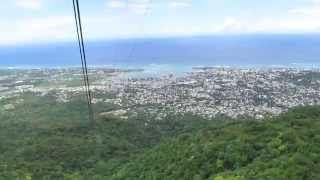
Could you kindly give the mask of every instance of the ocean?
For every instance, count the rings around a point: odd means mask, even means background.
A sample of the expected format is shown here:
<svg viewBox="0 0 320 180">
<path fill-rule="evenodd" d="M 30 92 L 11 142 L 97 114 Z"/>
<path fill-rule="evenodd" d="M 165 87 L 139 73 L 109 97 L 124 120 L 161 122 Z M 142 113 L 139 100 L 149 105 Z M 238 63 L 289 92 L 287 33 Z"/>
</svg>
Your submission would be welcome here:
<svg viewBox="0 0 320 180">
<path fill-rule="evenodd" d="M 179 69 L 184 69 L 196 66 L 225 66 L 248 67 L 319 67 L 320 63 L 320 34 L 299 35 L 295 34 L 290 35 L 272 34 L 266 35 L 227 35 L 187 37 L 155 38 L 145 38 L 114 40 L 86 41 L 87 60 L 90 67 L 111 67 L 128 68 Z M 61 67 L 80 66 L 79 52 L 76 40 L 76 42 L 43 44 L 34 45 L 4 46 L 0 47 L 0 68 L 17 67 L 24 68 L 31 67 Z"/>
</svg>

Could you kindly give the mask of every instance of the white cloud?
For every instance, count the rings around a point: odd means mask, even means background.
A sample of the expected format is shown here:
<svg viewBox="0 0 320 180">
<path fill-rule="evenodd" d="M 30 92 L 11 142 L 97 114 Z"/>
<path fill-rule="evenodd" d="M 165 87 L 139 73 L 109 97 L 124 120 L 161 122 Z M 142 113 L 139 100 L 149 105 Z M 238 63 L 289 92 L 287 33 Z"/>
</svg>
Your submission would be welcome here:
<svg viewBox="0 0 320 180">
<path fill-rule="evenodd" d="M 181 1 L 175 1 L 177 0 L 172 1 L 164 2 L 166 1 L 160 2 L 156 2 L 152 0 L 108 0 L 107 3 L 107 7 L 109 8 L 116 9 L 120 9 L 128 11 L 126 12 L 131 12 L 137 14 L 143 15 L 152 12 L 153 8 L 157 7 L 172 8 L 177 8 L 188 7 L 192 5 L 187 1 L 179 0 Z"/>
<path fill-rule="evenodd" d="M 266 17 L 259 16 L 249 19 L 235 15 L 230 17 L 227 14 L 224 18 L 208 20 L 200 19 L 201 15 L 196 15 L 199 21 L 193 19 L 185 20 L 177 12 L 176 17 L 166 17 L 166 9 L 170 8 L 187 7 L 191 7 L 190 0 L 177 0 L 156 2 L 155 0 L 110 0 L 105 1 L 108 8 L 112 8 L 116 11 L 125 12 L 112 14 L 114 11 L 110 11 L 106 14 L 102 14 L 105 12 L 91 12 L 83 17 L 84 32 L 87 39 L 121 38 L 134 37 L 159 36 L 172 36 L 215 33 L 219 34 L 227 33 L 299 33 L 320 32 L 320 0 L 317 0 L 318 4 L 313 0 L 303 6 L 298 6 L 290 10 L 285 10 L 282 14 Z M 0 24 L 2 24 L 0 36 L 0 44 L 12 44 L 70 40 L 75 40 L 74 20 L 72 14 L 68 16 L 59 15 L 48 12 L 47 17 L 36 17 L 32 16 L 28 18 L 21 15 L 12 19 L 0 18 Z M 16 0 L 21 3 L 19 7 L 36 9 L 42 7 L 41 0 Z M 163 16 L 159 16 L 159 10 L 154 17 L 140 16 L 157 9 L 163 10 Z M 158 21 L 152 21 L 152 18 L 156 18 Z M 186 18 L 190 15 L 184 14 Z M 29 2 L 27 5 L 23 3 Z"/>
<path fill-rule="evenodd" d="M 0 35 L 0 44 L 14 44 L 23 43 L 36 42 L 59 41 L 69 39 L 73 37 L 72 35 L 74 32 L 73 26 L 74 21 L 72 16 L 51 16 L 53 17 L 35 18 L 17 19 L 15 23 L 7 23 L 7 25 Z"/>
<path fill-rule="evenodd" d="M 191 4 L 187 2 L 181 1 L 172 1 L 168 3 L 169 8 L 176 8 L 183 7 L 187 7 L 191 6 Z"/>
<path fill-rule="evenodd" d="M 288 11 L 289 15 L 295 15 L 300 16 L 304 18 L 309 18 L 320 17 L 320 0 L 309 0 L 309 3 L 307 3 L 303 6 L 299 6 L 295 8 L 289 9 Z"/>
<path fill-rule="evenodd" d="M 288 14 L 289 18 L 281 20 L 276 19 L 278 23 L 278 27 L 284 30 L 291 31 L 300 32 L 298 31 L 307 32 L 319 32 L 320 28 L 320 24 L 319 20 L 320 16 L 320 0 L 309 0 L 310 3 L 303 6 L 298 7 L 291 9 L 288 10 Z M 269 19 L 259 24 L 263 27 L 272 26 L 273 22 Z"/>
<path fill-rule="evenodd" d="M 64 16 L 66 15 L 54 15 L 46 17 L 26 18 L 22 18 L 16 19 L 13 23 L 8 20 L 0 20 L 0 24 L 6 24 L 6 26 L 1 27 L 0 40 L 0 45 L 11 45 L 31 43 L 54 42 L 76 40 L 76 34 L 74 18 L 72 15 Z M 130 19 L 126 19 L 126 17 L 121 17 L 105 16 L 83 16 L 82 22 L 85 39 L 91 39 L 120 38 L 132 37 L 136 35 L 141 34 L 141 29 L 135 28 L 135 24 L 131 25 Z"/>
<path fill-rule="evenodd" d="M 182 25 L 176 24 L 169 26 L 163 26 L 160 31 L 160 35 L 169 36 L 180 36 L 198 34 L 223 34 L 238 33 L 247 32 L 247 26 L 246 28 L 247 23 L 233 17 L 225 17 L 221 22 L 217 22 L 210 24 L 211 23 L 205 24 L 186 24 Z"/>
<path fill-rule="evenodd" d="M 276 18 L 278 19 L 273 18 L 257 19 L 259 20 L 250 21 L 228 17 L 222 23 L 216 24 L 211 28 L 211 33 L 310 33 L 319 32 L 320 28 L 320 23 L 317 19 L 293 18 Z"/>
<path fill-rule="evenodd" d="M 151 3 L 146 1 L 141 1 L 143 2 L 129 3 L 128 5 L 128 9 L 133 12 L 139 14 L 145 14 L 151 12 Z"/>
<path fill-rule="evenodd" d="M 107 6 L 110 8 L 123 8 L 127 7 L 127 3 L 121 0 L 111 0 L 107 2 Z"/>
<path fill-rule="evenodd" d="M 289 10 L 289 13 L 292 14 L 307 16 L 320 16 L 320 6 L 314 6 L 312 7 L 305 7 L 297 8 Z"/>
<path fill-rule="evenodd" d="M 245 25 L 244 25 L 245 23 L 240 21 L 240 20 L 237 19 L 232 17 L 229 17 L 225 18 L 223 23 L 222 23 L 218 29 L 219 32 L 234 32 L 243 31 L 245 29 Z"/>
<path fill-rule="evenodd" d="M 311 0 L 311 3 L 315 4 L 319 4 L 320 2 L 320 0 Z"/>
<path fill-rule="evenodd" d="M 128 3 L 128 9 L 129 11 L 137 14 L 141 14 L 142 15 L 147 14 L 152 12 L 152 8 L 156 6 L 154 2 L 151 0 L 131 0 L 131 1 L 129 0 Z"/>
<path fill-rule="evenodd" d="M 278 19 L 270 18 L 260 19 L 252 21 L 241 20 L 236 18 L 228 17 L 221 23 L 217 24 L 211 28 L 211 33 L 308 33 L 319 32 L 320 28 L 320 23 L 317 19 L 293 18 L 276 18 Z"/>
<path fill-rule="evenodd" d="M 40 9 L 42 6 L 42 1 L 40 0 L 15 0 L 15 3 L 18 7 L 28 9 Z"/>
<path fill-rule="evenodd" d="M 267 19 L 257 22 L 254 26 L 253 30 L 259 32 L 273 32 L 292 33 L 301 33 L 318 32 L 320 29 L 320 23 L 318 20 L 314 19 L 307 19 L 301 18 L 303 19 L 297 19 L 293 18 L 291 19 L 276 19 L 278 20 L 272 19 Z"/>
<path fill-rule="evenodd" d="M 87 16 L 83 18 L 84 31 L 86 39 L 124 38 L 131 37 L 162 36 L 174 36 L 216 33 L 220 34 L 245 33 L 281 33 L 320 32 L 320 21 L 316 18 L 276 18 L 278 19 L 268 18 L 249 21 L 245 19 L 241 19 L 233 17 L 226 17 L 220 22 L 214 22 L 205 24 L 189 23 L 178 23 L 159 22 L 160 26 L 151 27 L 150 24 L 143 24 L 142 28 L 136 24 L 137 22 L 133 19 L 127 16 Z M 72 16 L 61 16 L 55 16 L 36 18 L 26 18 L 18 19 L 14 22 L 2 22 L 2 24 L 8 25 L 1 28 L 0 39 L 0 45 L 28 43 L 35 43 L 53 41 L 51 42 L 70 40 L 76 40 L 74 20 Z"/>
<path fill-rule="evenodd" d="M 107 2 L 107 6 L 108 8 L 119 9 L 124 9 L 128 11 L 128 12 L 132 12 L 138 14 L 145 14 L 151 12 L 151 9 L 154 5 L 155 4 L 151 1 L 153 0 L 110 0 L 108 1 Z"/>
</svg>

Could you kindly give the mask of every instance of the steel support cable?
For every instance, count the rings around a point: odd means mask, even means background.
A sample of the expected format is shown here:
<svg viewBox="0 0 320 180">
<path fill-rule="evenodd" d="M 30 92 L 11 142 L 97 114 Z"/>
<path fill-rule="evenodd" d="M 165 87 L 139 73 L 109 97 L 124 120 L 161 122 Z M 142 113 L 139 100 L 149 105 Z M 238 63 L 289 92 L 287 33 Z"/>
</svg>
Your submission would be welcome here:
<svg viewBox="0 0 320 180">
<path fill-rule="evenodd" d="M 82 69 L 83 79 L 85 90 L 87 101 L 89 97 L 88 95 L 87 84 L 87 83 L 85 71 L 84 66 L 83 55 L 81 46 L 80 37 L 78 23 L 78 15 L 76 10 L 75 1 L 73 0 L 74 17 L 75 17 L 76 28 L 77 32 L 78 44 L 80 52 L 81 64 Z M 88 102 L 89 104 L 89 101 Z"/>
<path fill-rule="evenodd" d="M 83 55 L 84 64 L 86 76 L 87 84 L 89 90 L 88 93 L 91 100 L 90 83 L 89 85 L 88 71 L 86 59 L 85 47 L 84 44 L 83 35 L 82 26 L 81 17 L 79 5 L 79 1 L 77 0 L 76 0 L 76 4 L 78 15 L 79 30 L 81 39 L 81 44 Z M 91 101 L 90 102 L 91 104 Z"/>
<path fill-rule="evenodd" d="M 80 9 L 78 0 L 73 0 L 73 5 L 74 15 L 76 23 L 76 27 L 77 33 L 78 43 L 80 51 L 81 60 L 83 77 L 86 94 L 87 98 L 89 114 L 89 119 L 93 125 L 94 123 L 94 117 L 92 105 L 92 96 L 90 88 L 90 84 L 86 59 L 85 47 L 84 44 L 82 27 Z"/>
</svg>

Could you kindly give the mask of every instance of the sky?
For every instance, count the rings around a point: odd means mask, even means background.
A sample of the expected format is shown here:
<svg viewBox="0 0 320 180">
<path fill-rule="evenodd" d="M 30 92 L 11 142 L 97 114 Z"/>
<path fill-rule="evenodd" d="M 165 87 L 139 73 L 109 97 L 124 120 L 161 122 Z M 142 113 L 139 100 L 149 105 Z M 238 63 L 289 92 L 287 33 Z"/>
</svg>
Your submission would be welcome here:
<svg viewBox="0 0 320 180">
<path fill-rule="evenodd" d="M 86 40 L 116 39 L 143 37 L 158 37 L 221 34 L 282 33 L 320 33 L 320 0 L 79 0 L 81 10 L 85 36 Z M 76 39 L 73 13 L 72 0 L 0 0 L 0 45 L 15 45 L 67 41 L 72 41 Z"/>
</svg>

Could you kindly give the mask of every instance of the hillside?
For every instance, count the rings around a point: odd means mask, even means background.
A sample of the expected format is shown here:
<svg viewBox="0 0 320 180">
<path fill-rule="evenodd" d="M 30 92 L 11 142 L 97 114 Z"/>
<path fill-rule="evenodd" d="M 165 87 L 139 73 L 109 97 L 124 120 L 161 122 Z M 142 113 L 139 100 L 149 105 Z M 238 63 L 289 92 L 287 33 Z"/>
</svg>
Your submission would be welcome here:
<svg viewBox="0 0 320 180">
<path fill-rule="evenodd" d="M 113 175 L 113 179 L 165 179 L 172 180 L 177 179 L 192 180 L 209 179 L 214 180 L 271 179 L 288 179 L 292 180 L 297 179 L 319 179 L 320 175 L 320 107 L 305 107 L 293 111 L 283 115 L 280 117 L 262 122 L 249 121 L 226 124 L 219 127 L 209 127 L 193 133 L 187 133 L 182 135 L 156 147 L 145 151 L 144 153 L 125 165 Z"/>
<path fill-rule="evenodd" d="M 173 116 L 161 121 L 152 121 L 147 127 L 145 124 L 148 119 L 143 113 L 126 120 L 122 120 L 114 117 L 104 117 L 96 116 L 96 125 L 93 127 L 88 123 L 85 99 L 80 96 L 73 97 L 73 101 L 66 103 L 60 103 L 53 101 L 51 95 L 41 97 L 37 97 L 30 94 L 23 95 L 24 102 L 13 104 L 14 108 L 9 110 L 0 109 L 0 180 L 33 179 L 88 179 L 109 176 L 117 169 L 128 161 L 132 155 L 142 153 L 144 149 L 153 147 L 169 138 L 173 137 L 180 133 L 192 131 L 203 127 L 210 122 L 195 116 L 178 117 Z M 113 110 L 113 106 L 99 104 L 95 109 L 97 115 L 100 111 Z M 11 99 L 7 101 L 0 101 L 1 104 L 18 101 L 20 99 Z"/>
<path fill-rule="evenodd" d="M 83 99 L 75 97 L 71 102 L 59 104 L 52 101 L 50 96 L 38 97 L 25 95 L 23 103 L 15 105 L 15 109 L 7 111 L 0 109 L 0 180 L 26 180 L 59 179 L 75 180 L 98 179 L 130 180 L 141 179 L 166 179 L 170 180 L 189 179 L 209 179 L 214 180 L 237 179 L 317 179 L 320 175 L 320 114 L 320 107 L 308 107 L 300 108 L 284 114 L 278 118 L 261 121 L 241 120 L 236 121 L 224 120 L 207 120 L 192 115 L 182 116 L 172 115 L 161 121 L 155 121 L 142 114 L 123 120 L 112 117 L 97 117 L 96 126 L 92 127 L 88 124 L 86 114 L 86 105 Z M 95 108 L 99 115 L 99 110 L 114 109 L 108 105 Z"/>
</svg>

